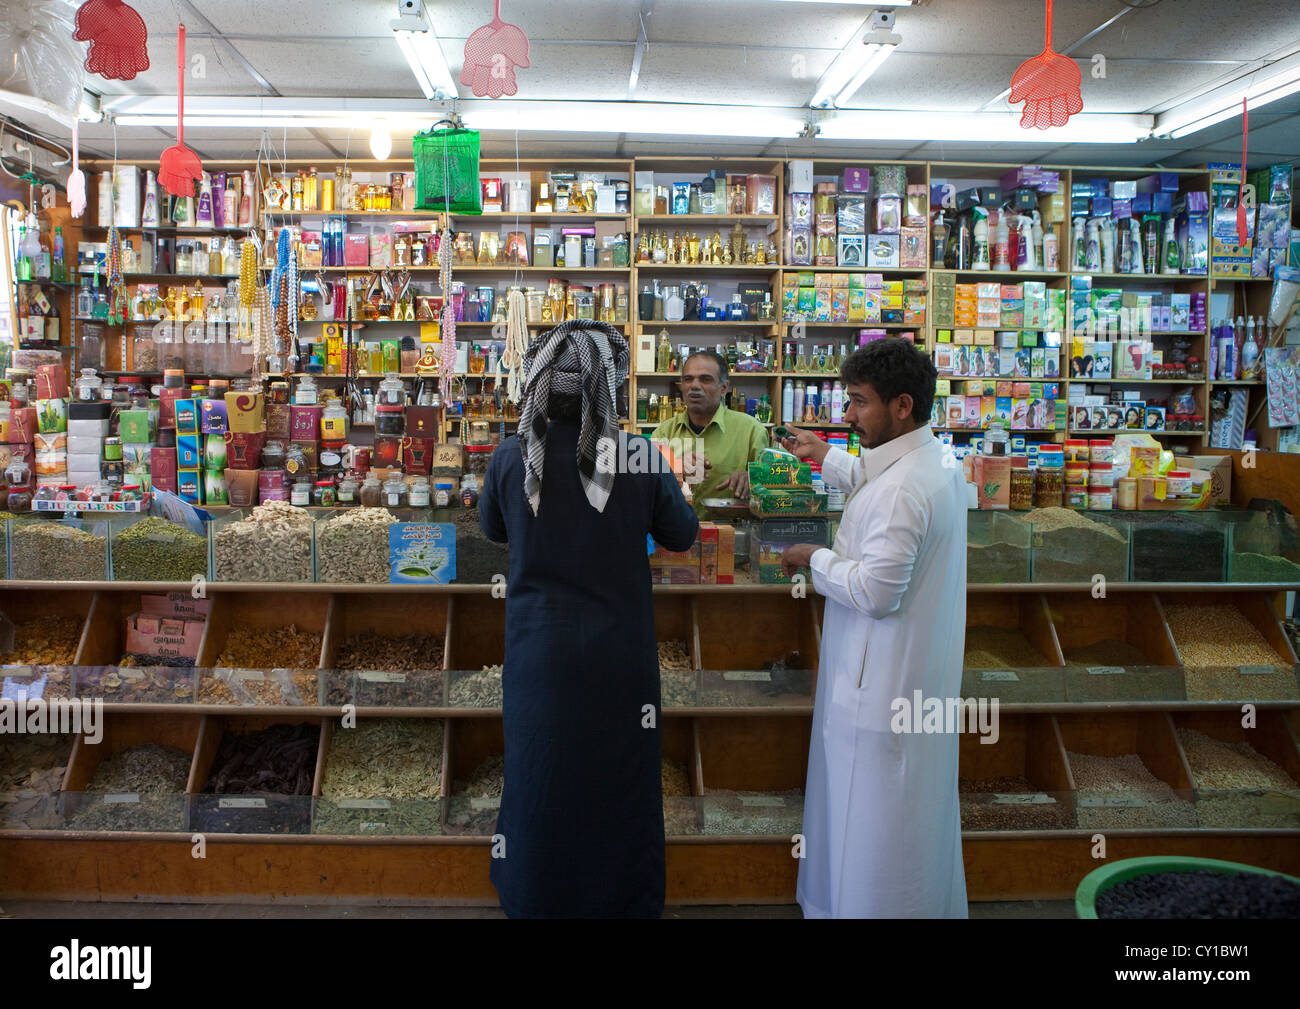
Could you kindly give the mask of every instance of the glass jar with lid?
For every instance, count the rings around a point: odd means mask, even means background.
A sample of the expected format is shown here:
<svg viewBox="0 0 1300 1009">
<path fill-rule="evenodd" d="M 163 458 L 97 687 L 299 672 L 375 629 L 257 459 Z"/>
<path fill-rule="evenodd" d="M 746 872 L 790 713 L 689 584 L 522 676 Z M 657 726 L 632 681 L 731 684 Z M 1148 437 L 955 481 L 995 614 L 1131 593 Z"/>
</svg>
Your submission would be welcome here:
<svg viewBox="0 0 1300 1009">
<path fill-rule="evenodd" d="M 988 456 L 1008 456 L 1010 452 L 1009 436 L 1002 422 L 995 420 L 990 425 L 983 438 L 982 445 L 982 454 Z"/>
<path fill-rule="evenodd" d="M 314 379 L 309 375 L 302 377 L 299 381 L 294 393 L 294 404 L 299 405 L 315 405 L 318 401 L 318 390 Z"/>
<path fill-rule="evenodd" d="M 349 473 L 342 478 L 339 483 L 337 496 L 339 505 L 346 506 L 355 505 L 358 500 L 359 482 L 353 474 Z"/>
<path fill-rule="evenodd" d="M 348 414 L 337 397 L 330 397 L 326 401 L 320 420 L 320 436 L 323 441 L 339 441 L 346 440 L 348 432 Z"/>
<path fill-rule="evenodd" d="M 86 324 L 81 327 L 81 337 L 77 353 L 77 362 L 82 368 L 103 369 L 105 365 L 105 350 L 104 327 L 96 324 Z"/>
<path fill-rule="evenodd" d="M 396 406 L 404 406 L 406 401 L 405 386 L 398 374 L 394 372 L 388 372 L 379 384 L 377 403 L 381 405 Z"/>
<path fill-rule="evenodd" d="M 260 457 L 260 468 L 265 469 L 279 470 L 285 468 L 285 448 L 283 442 L 279 440 L 268 440 L 263 445 Z"/>
<path fill-rule="evenodd" d="M 284 463 L 284 469 L 290 478 L 296 480 L 305 480 L 308 467 L 308 462 L 305 452 L 300 444 L 291 442 L 285 450 Z"/>
<path fill-rule="evenodd" d="M 369 474 L 365 479 L 358 491 L 361 505 L 367 507 L 379 507 L 383 500 L 383 487 L 377 475 Z"/>
<path fill-rule="evenodd" d="M 132 367 L 137 370 L 149 374 L 156 373 L 159 369 L 159 357 L 158 346 L 154 340 L 152 332 L 148 327 L 137 326 L 132 333 L 131 356 Z"/>
<path fill-rule="evenodd" d="M 103 385 L 103 379 L 97 375 L 95 368 L 83 368 L 75 384 L 75 396 L 78 402 L 93 403 L 100 402 Z"/>
<path fill-rule="evenodd" d="M 32 499 L 32 491 L 30 483 L 31 470 L 28 464 L 21 460 L 13 460 L 4 472 L 9 492 L 7 503 L 8 509 L 12 512 L 23 512 L 29 510 Z"/>
<path fill-rule="evenodd" d="M 375 434 L 380 435 L 402 435 L 404 431 L 405 410 L 402 406 L 383 405 L 376 407 L 375 420 Z"/>
<path fill-rule="evenodd" d="M 336 504 L 337 496 L 337 491 L 333 480 L 327 480 L 316 481 L 312 494 L 312 503 L 318 507 L 332 507 Z"/>
<path fill-rule="evenodd" d="M 406 507 L 408 500 L 407 485 L 401 474 L 395 474 L 383 482 L 382 489 L 382 503 L 389 508 L 395 508 Z"/>
<path fill-rule="evenodd" d="M 311 504 L 312 488 L 310 483 L 305 477 L 295 480 L 292 486 L 290 496 L 290 503 L 295 506 L 305 507 Z"/>
<path fill-rule="evenodd" d="M 417 476 L 412 480 L 408 492 L 410 507 L 429 507 L 431 498 L 431 491 L 429 479 L 423 476 Z"/>
</svg>

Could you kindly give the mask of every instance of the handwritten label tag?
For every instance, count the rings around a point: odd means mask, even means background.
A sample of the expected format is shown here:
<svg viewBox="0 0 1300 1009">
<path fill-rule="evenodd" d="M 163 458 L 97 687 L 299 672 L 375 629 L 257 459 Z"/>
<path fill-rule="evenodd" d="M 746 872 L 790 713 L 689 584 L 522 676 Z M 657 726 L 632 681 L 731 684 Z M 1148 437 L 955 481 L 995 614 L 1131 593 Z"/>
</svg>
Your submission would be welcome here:
<svg viewBox="0 0 1300 1009">
<path fill-rule="evenodd" d="M 1012 794 L 994 793 L 994 804 L 1055 804 L 1057 800 L 1053 797 L 1045 793 L 1034 793 Z"/>
<path fill-rule="evenodd" d="M 1116 796 L 1107 796 L 1105 797 L 1079 797 L 1079 805 L 1085 807 L 1143 807 L 1149 804 L 1144 800 L 1136 797 Z"/>
<path fill-rule="evenodd" d="M 379 799 L 339 799 L 338 804 L 339 809 L 391 809 L 391 800 L 381 798 Z"/>
<path fill-rule="evenodd" d="M 1086 668 L 1090 675 L 1121 675 L 1126 672 L 1125 667 L 1115 666 L 1091 666 Z"/>
<path fill-rule="evenodd" d="M 1019 678 L 1016 673 L 1010 670 L 983 670 L 981 678 L 982 681 L 995 681 L 1018 682 Z"/>
<path fill-rule="evenodd" d="M 406 674 L 402 672 L 365 671 L 358 674 L 363 681 L 381 683 L 405 683 L 407 679 Z"/>
<path fill-rule="evenodd" d="M 771 675 L 770 671 L 764 670 L 753 671 L 741 670 L 735 670 L 731 671 L 724 671 L 723 676 L 724 680 L 731 681 L 762 682 L 771 682 Z"/>
<path fill-rule="evenodd" d="M 218 809 L 263 809 L 267 808 L 266 799 L 255 797 L 240 797 L 238 798 L 223 798 L 219 799 Z"/>
<path fill-rule="evenodd" d="M 123 667 L 119 667 L 117 673 L 122 679 L 135 681 L 144 679 L 145 675 L 144 671 L 137 668 Z"/>
<path fill-rule="evenodd" d="M 500 805 L 500 797 L 470 797 L 471 808 L 477 810 L 498 809 Z"/>
<path fill-rule="evenodd" d="M 236 669 L 234 673 L 235 678 L 241 681 L 255 681 L 253 682 L 265 681 L 266 677 L 263 671 L 251 669 Z"/>
<path fill-rule="evenodd" d="M 102 801 L 107 804 L 110 803 L 135 804 L 140 803 L 140 797 L 138 793 L 122 793 L 118 794 L 106 794 L 102 796 Z"/>
<path fill-rule="evenodd" d="M 1278 671 L 1276 667 L 1264 665 L 1238 666 L 1241 675 L 1276 675 Z"/>
<path fill-rule="evenodd" d="M 784 807 L 786 804 L 784 798 L 777 796 L 740 796 L 742 806 L 763 807 Z"/>
<path fill-rule="evenodd" d="M 360 828 L 363 830 L 383 830 L 387 828 L 386 822 L 368 821 L 360 823 Z"/>
</svg>

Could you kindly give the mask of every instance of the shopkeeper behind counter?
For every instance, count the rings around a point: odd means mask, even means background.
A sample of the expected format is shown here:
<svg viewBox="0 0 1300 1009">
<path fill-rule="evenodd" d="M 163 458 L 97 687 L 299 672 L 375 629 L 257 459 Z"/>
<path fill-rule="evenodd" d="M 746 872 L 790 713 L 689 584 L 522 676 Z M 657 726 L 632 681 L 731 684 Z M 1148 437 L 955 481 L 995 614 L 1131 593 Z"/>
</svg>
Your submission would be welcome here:
<svg viewBox="0 0 1300 1009">
<path fill-rule="evenodd" d="M 730 496 L 745 499 L 749 496 L 748 463 L 757 459 L 760 452 L 771 444 L 764 426 L 748 414 L 730 409 L 722 402 L 729 388 L 728 369 L 724 358 L 714 351 L 702 350 L 691 355 L 684 361 L 681 381 L 686 410 L 660 423 L 649 436 L 653 441 L 666 444 L 675 460 L 680 462 L 692 487 L 693 504 L 697 513 L 705 513 L 703 502 L 706 498 Z M 703 481 L 694 482 L 702 470 Z"/>
</svg>

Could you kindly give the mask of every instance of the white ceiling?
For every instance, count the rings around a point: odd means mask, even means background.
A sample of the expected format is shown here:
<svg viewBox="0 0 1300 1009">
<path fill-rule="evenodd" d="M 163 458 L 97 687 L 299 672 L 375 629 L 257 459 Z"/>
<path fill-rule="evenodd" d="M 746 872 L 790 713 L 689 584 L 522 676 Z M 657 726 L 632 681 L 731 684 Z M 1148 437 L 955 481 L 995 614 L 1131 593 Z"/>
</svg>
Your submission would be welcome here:
<svg viewBox="0 0 1300 1009">
<path fill-rule="evenodd" d="M 530 38 L 532 67 L 518 71 L 520 99 L 619 99 L 805 107 L 819 75 L 870 15 L 874 7 L 745 0 L 586 0 L 572 4 L 543 0 L 503 0 L 502 18 L 523 28 Z M 186 78 L 186 95 L 211 95 L 417 99 L 421 96 L 387 28 L 398 7 L 395 0 L 130 0 L 149 27 L 150 69 L 129 83 L 90 76 L 86 87 L 105 96 L 175 94 L 177 15 L 187 23 L 188 55 L 206 58 L 206 79 Z M 1286 0 L 1056 0 L 1054 46 L 1082 60 L 1085 112 L 1157 113 L 1207 87 L 1240 76 L 1262 62 L 1300 50 L 1300 2 Z M 1044 0 L 925 0 L 924 6 L 897 9 L 897 31 L 904 41 L 855 99 L 862 108 L 978 110 L 1008 108 L 1003 95 L 1018 64 L 1042 48 Z M 870 157 L 1186 166 L 1240 155 L 1240 120 L 1233 120 L 1189 138 L 1132 145 L 894 144 L 668 138 L 544 133 L 519 135 L 519 147 L 527 156 L 631 156 L 639 153 Z M 1251 112 L 1250 162 L 1300 161 L 1300 95 Z M 491 18 L 492 0 L 432 0 L 426 5 L 454 75 L 459 73 L 465 38 Z M 151 158 L 172 142 L 171 131 L 104 125 L 82 127 L 81 144 L 86 154 Z M 276 130 L 271 137 L 278 154 L 330 159 L 366 150 L 366 138 L 341 131 Z M 252 157 L 260 134 L 252 128 L 190 128 L 185 140 L 208 159 Z M 490 133 L 483 138 L 484 156 L 514 155 L 516 136 Z M 33 114 L 13 109 L 12 116 L 67 143 L 67 131 Z M 634 94 L 627 93 L 641 22 L 648 40 Z M 1106 59 L 1106 77 L 1094 79 L 1089 71 L 1096 53 Z"/>
</svg>

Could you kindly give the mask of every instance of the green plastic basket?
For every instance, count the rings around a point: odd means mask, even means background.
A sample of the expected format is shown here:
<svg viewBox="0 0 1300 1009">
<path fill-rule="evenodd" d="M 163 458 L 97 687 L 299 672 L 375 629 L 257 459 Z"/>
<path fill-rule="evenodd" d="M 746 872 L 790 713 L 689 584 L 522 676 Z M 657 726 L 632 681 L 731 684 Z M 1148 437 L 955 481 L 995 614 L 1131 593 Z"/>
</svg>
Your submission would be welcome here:
<svg viewBox="0 0 1300 1009">
<path fill-rule="evenodd" d="M 464 214 L 482 214 L 482 197 L 479 176 L 480 135 L 477 131 L 458 128 L 448 119 L 434 124 L 429 130 L 417 133 L 413 139 L 413 155 L 416 173 L 416 204 L 419 209 Z"/>
<path fill-rule="evenodd" d="M 1183 872 L 1208 871 L 1226 874 L 1249 873 L 1278 876 L 1300 884 L 1300 879 L 1286 874 L 1249 865 L 1222 860 L 1184 856 L 1151 856 L 1121 860 L 1094 870 L 1083 878 L 1076 890 L 1075 903 L 1077 917 L 1084 919 L 1098 919 L 1095 904 L 1097 897 L 1107 889 L 1138 876 L 1166 872 Z"/>
</svg>

